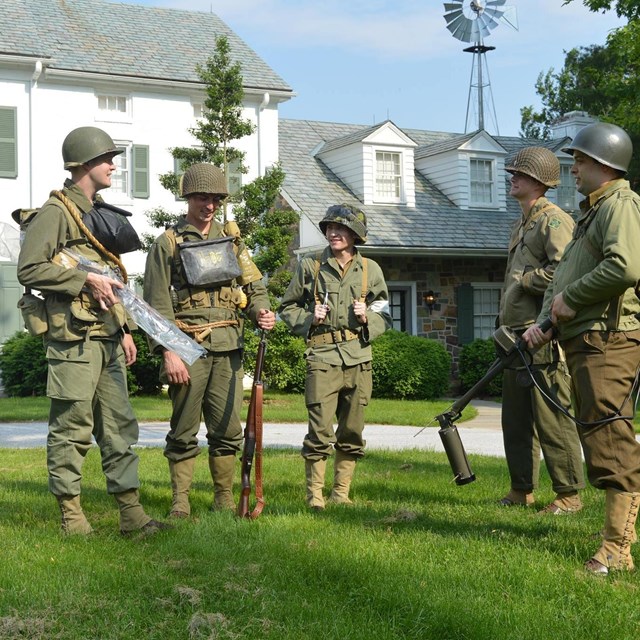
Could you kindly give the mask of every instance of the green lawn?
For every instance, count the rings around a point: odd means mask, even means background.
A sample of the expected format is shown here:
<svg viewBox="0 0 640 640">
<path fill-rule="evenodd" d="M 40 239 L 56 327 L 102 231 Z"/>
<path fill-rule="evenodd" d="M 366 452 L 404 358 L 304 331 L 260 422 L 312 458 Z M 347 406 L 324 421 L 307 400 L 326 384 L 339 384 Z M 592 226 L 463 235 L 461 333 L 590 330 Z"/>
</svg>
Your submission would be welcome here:
<svg viewBox="0 0 640 640">
<path fill-rule="evenodd" d="M 372 424 L 390 424 L 423 426 L 430 422 L 435 416 L 447 410 L 451 404 L 452 400 L 429 401 L 385 400 L 373 398 L 367 410 L 367 421 Z M 284 394 L 266 390 L 264 402 L 264 420 L 270 422 L 298 423 L 307 421 L 307 414 L 304 403 L 304 396 L 297 394 Z M 25 398 L 0 398 L 0 422 L 16 422 L 47 421 L 49 400 L 43 397 L 29 397 Z M 166 394 L 159 397 L 132 397 L 131 401 L 136 415 L 141 422 L 158 421 L 168 421 L 171 414 L 171 404 Z M 473 407 L 469 406 L 464 411 L 462 421 L 474 417 L 477 413 Z M 246 392 L 243 412 L 245 418 L 250 394 Z"/>
<path fill-rule="evenodd" d="M 478 481 L 460 488 L 450 481 L 450 470 L 445 455 L 414 450 L 398 452 L 371 451 L 358 466 L 353 487 L 354 506 L 334 506 L 319 514 L 309 513 L 304 505 L 304 470 L 298 451 L 269 448 L 265 453 L 264 475 L 265 511 L 257 521 L 239 521 L 231 514 L 210 513 L 212 488 L 204 455 L 198 461 L 192 495 L 193 517 L 171 530 L 143 540 L 120 538 L 114 501 L 105 494 L 98 451 L 92 447 L 85 462 L 83 504 L 96 533 L 87 538 L 62 538 L 58 531 L 58 509 L 48 490 L 44 449 L 0 450 L 0 537 L 0 639 L 63 640 L 201 640 L 212 639 L 287 640 L 419 640 L 636 640 L 640 635 L 640 576 L 627 573 L 604 578 L 584 574 L 581 564 L 596 550 L 603 519 L 603 493 L 589 488 L 583 492 L 584 510 L 570 517 L 542 517 L 524 508 L 502 509 L 495 504 L 509 483 L 504 459 L 470 456 Z M 139 449 L 143 501 L 152 516 L 163 517 L 170 504 L 168 469 L 160 448 Z M 548 477 L 543 470 L 540 506 L 553 497 Z M 633 547 L 636 563 L 640 562 L 640 544 Z"/>
</svg>

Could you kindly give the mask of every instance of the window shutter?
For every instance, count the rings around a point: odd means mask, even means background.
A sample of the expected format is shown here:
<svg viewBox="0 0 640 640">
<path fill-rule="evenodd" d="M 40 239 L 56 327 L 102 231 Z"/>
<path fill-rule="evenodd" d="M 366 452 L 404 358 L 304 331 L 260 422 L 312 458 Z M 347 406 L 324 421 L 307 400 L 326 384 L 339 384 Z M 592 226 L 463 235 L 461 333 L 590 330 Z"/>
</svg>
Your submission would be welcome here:
<svg viewBox="0 0 640 640">
<path fill-rule="evenodd" d="M 0 177 L 9 178 L 17 178 L 17 109 L 14 107 L 0 107 Z"/>
<path fill-rule="evenodd" d="M 149 180 L 149 147 L 146 145 L 132 145 L 132 194 L 134 198 L 149 198 L 150 193 Z"/>
<path fill-rule="evenodd" d="M 473 287 L 468 283 L 463 283 L 457 289 L 457 303 L 458 345 L 460 346 L 472 342 L 474 338 L 473 307 Z"/>
</svg>

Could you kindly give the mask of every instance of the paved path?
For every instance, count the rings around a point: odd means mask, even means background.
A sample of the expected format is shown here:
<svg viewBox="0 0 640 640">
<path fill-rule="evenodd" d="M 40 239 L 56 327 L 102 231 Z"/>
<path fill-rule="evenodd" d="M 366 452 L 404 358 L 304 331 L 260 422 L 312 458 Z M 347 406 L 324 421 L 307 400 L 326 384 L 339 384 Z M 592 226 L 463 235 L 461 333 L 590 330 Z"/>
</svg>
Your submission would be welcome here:
<svg viewBox="0 0 640 640">
<path fill-rule="evenodd" d="M 462 423 L 458 428 L 462 440 L 467 452 L 495 456 L 504 456 L 504 451 L 500 426 L 501 405 L 493 402 L 475 400 L 471 403 L 478 409 L 478 416 L 472 420 Z M 419 427 L 366 424 L 365 434 L 368 449 L 395 449 L 418 448 L 444 452 L 438 433 L 438 427 L 430 427 L 419 433 Z M 21 448 L 44 447 L 46 443 L 47 423 L 0 423 L 0 448 Z M 306 431 L 306 424 L 294 424 L 266 423 L 264 427 L 264 447 L 300 447 Z M 151 447 L 163 446 L 168 428 L 168 422 L 141 423 L 138 446 Z M 200 444 L 206 445 L 204 425 L 201 425 L 199 436 Z"/>
</svg>

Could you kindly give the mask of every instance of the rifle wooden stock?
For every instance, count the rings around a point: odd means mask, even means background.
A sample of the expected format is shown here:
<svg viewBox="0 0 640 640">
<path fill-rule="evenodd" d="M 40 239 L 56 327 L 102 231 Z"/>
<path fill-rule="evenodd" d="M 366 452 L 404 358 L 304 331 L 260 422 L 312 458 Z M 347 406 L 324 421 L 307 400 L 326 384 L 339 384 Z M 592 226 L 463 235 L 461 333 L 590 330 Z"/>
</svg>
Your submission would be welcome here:
<svg viewBox="0 0 640 640">
<path fill-rule="evenodd" d="M 262 373 L 266 349 L 265 331 L 262 331 L 256 361 L 256 366 L 250 402 L 244 434 L 244 444 L 241 462 L 241 484 L 242 488 L 237 513 L 239 517 L 254 519 L 260 515 L 264 506 L 262 483 L 262 447 L 263 425 L 263 392 Z M 249 511 L 249 500 L 251 492 L 251 472 L 255 458 L 255 492 L 256 504 L 253 511 Z"/>
</svg>

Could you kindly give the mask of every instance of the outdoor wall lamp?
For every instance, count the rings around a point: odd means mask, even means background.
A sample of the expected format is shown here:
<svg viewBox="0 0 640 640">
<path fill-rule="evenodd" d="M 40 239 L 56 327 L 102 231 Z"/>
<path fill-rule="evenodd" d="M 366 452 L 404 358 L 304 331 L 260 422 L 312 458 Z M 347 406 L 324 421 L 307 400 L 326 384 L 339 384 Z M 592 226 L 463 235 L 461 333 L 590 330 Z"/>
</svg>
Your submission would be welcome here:
<svg viewBox="0 0 640 640">
<path fill-rule="evenodd" d="M 423 296 L 423 301 L 424 305 L 428 308 L 430 314 L 436 302 L 436 297 L 433 290 L 428 290 Z"/>
</svg>

